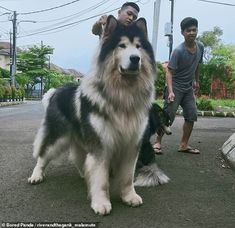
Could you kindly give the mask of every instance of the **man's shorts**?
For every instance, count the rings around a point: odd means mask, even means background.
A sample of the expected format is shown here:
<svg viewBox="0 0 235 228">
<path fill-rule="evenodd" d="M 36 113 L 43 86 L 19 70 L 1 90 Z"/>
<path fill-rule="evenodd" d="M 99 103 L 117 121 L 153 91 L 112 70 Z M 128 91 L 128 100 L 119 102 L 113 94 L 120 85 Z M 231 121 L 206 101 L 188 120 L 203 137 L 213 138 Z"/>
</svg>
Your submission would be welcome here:
<svg viewBox="0 0 235 228">
<path fill-rule="evenodd" d="M 177 110 L 178 110 L 179 106 L 181 106 L 183 110 L 183 115 L 185 120 L 191 122 L 197 121 L 197 111 L 195 95 L 194 94 L 193 89 L 191 89 L 185 92 L 182 92 L 176 89 L 174 89 L 174 91 L 175 97 L 174 102 L 169 102 L 168 99 L 168 90 L 166 87 L 164 94 L 164 98 L 165 100 L 164 105 L 164 109 L 169 115 L 171 120 L 171 124 L 172 124 L 175 118 Z"/>
</svg>

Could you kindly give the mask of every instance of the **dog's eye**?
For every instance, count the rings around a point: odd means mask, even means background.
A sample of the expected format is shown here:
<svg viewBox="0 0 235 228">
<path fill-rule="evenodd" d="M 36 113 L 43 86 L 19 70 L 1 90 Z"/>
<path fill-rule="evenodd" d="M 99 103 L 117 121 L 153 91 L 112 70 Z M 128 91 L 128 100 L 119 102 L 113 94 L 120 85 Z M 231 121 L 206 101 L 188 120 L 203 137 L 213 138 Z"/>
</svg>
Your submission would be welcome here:
<svg viewBox="0 0 235 228">
<path fill-rule="evenodd" d="M 122 48 L 126 48 L 126 45 L 122 43 L 118 45 L 120 46 L 118 47 Z"/>
<path fill-rule="evenodd" d="M 142 47 L 141 46 L 140 44 L 136 44 L 136 48 L 138 49 Z"/>
</svg>

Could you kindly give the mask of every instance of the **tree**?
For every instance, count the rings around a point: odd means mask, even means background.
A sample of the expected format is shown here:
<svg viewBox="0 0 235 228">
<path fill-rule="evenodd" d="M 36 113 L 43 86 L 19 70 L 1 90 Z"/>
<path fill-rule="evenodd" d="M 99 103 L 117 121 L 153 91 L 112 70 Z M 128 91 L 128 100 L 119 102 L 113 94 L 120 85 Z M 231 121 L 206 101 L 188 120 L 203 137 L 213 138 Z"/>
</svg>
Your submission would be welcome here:
<svg viewBox="0 0 235 228">
<path fill-rule="evenodd" d="M 48 57 L 49 54 L 53 54 L 53 50 L 54 49 L 49 46 L 41 45 L 40 47 L 35 45 L 35 46 L 23 51 L 18 55 L 17 68 L 20 73 L 17 74 L 16 77 L 17 82 L 26 89 L 26 93 L 29 94 L 29 92 L 33 89 L 36 84 L 41 83 L 42 83 L 43 77 L 45 77 L 48 73 L 47 65 Z"/>
<path fill-rule="evenodd" d="M 218 46 L 212 51 L 212 58 L 209 60 L 208 65 L 211 70 L 211 72 L 210 72 L 214 79 L 219 78 L 221 82 L 225 85 L 228 90 L 234 90 L 235 88 L 235 45 L 224 45 L 222 44 Z"/>
<path fill-rule="evenodd" d="M 207 62 L 208 62 L 211 57 L 212 57 L 212 53 L 213 49 L 217 47 L 220 43 L 221 41 L 220 37 L 223 35 L 223 31 L 219 27 L 215 26 L 212 31 L 205 31 L 201 34 L 203 35 L 198 36 L 198 40 L 203 43 L 204 47 L 204 61 Z"/>
<path fill-rule="evenodd" d="M 212 31 L 207 31 L 203 32 L 201 36 L 198 37 L 198 40 L 203 43 L 204 47 L 204 64 L 201 69 L 201 78 L 200 82 L 201 86 L 201 92 L 204 94 L 212 95 L 211 86 L 212 82 L 216 79 L 219 79 L 225 86 L 229 91 L 235 88 L 234 76 L 235 74 L 235 45 L 228 45 L 222 44 L 220 38 L 223 34 L 223 30 L 218 27 L 214 27 Z"/>
<path fill-rule="evenodd" d="M 51 88 L 57 88 L 65 84 L 74 83 L 76 83 L 75 78 L 73 76 L 69 75 L 65 75 L 61 73 L 54 71 L 49 71 L 47 75 L 44 78 L 45 87 L 44 85 L 45 91 L 46 91 L 50 89 Z"/>
</svg>

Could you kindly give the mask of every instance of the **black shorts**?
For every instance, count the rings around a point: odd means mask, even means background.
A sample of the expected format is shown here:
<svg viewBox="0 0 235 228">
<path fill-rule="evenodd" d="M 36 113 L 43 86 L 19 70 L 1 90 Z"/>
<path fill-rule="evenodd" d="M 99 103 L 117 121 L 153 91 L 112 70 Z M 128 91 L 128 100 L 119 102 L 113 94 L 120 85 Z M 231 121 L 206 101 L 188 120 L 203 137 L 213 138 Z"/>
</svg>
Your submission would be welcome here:
<svg viewBox="0 0 235 228">
<path fill-rule="evenodd" d="M 191 89 L 185 92 L 182 92 L 176 89 L 174 89 L 174 91 L 175 97 L 174 102 L 169 102 L 168 99 L 168 91 L 166 87 L 164 94 L 164 101 L 165 99 L 164 106 L 164 110 L 169 114 L 171 121 L 172 124 L 175 118 L 176 114 L 176 113 L 180 105 L 182 107 L 183 111 L 183 115 L 185 120 L 191 122 L 197 121 L 197 109 L 195 96 L 193 90 L 194 89 Z"/>
</svg>

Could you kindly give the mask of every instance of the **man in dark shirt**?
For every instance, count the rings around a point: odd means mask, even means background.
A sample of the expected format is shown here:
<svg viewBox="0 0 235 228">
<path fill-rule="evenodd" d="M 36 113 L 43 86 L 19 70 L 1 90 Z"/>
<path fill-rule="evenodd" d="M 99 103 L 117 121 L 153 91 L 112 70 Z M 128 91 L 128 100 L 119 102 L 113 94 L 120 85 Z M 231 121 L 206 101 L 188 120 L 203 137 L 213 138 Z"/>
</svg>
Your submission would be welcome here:
<svg viewBox="0 0 235 228">
<path fill-rule="evenodd" d="M 183 128 L 183 133 L 179 147 L 178 151 L 187 153 L 198 154 L 201 152 L 197 149 L 193 148 L 188 145 L 189 139 L 191 135 L 195 121 L 197 121 L 197 109 L 196 105 L 195 96 L 199 91 L 199 66 L 202 62 L 203 54 L 203 45 L 196 41 L 197 34 L 198 30 L 198 21 L 194 18 L 188 17 L 183 19 L 180 25 L 181 27 L 181 32 L 184 37 L 184 42 L 180 44 L 177 48 L 175 48 L 171 56 L 170 60 L 166 69 L 166 76 L 167 88 L 165 92 L 165 99 L 164 108 L 168 113 L 171 119 L 171 123 L 173 123 L 178 107 L 181 106 L 183 110 L 184 121 Z M 161 144 L 162 136 L 157 136 L 156 141 L 154 148 L 156 153 L 161 153 Z"/>
<path fill-rule="evenodd" d="M 123 4 L 121 8 L 118 12 L 118 16 L 117 20 L 126 25 L 130 24 L 138 18 L 138 14 L 140 10 L 138 5 L 136 3 L 132 2 L 127 2 Z M 99 18 L 99 20 L 93 25 L 92 29 L 92 33 L 101 37 L 102 33 L 103 33 L 103 29 L 106 24 L 107 19 L 107 15 L 104 15 Z"/>
</svg>

